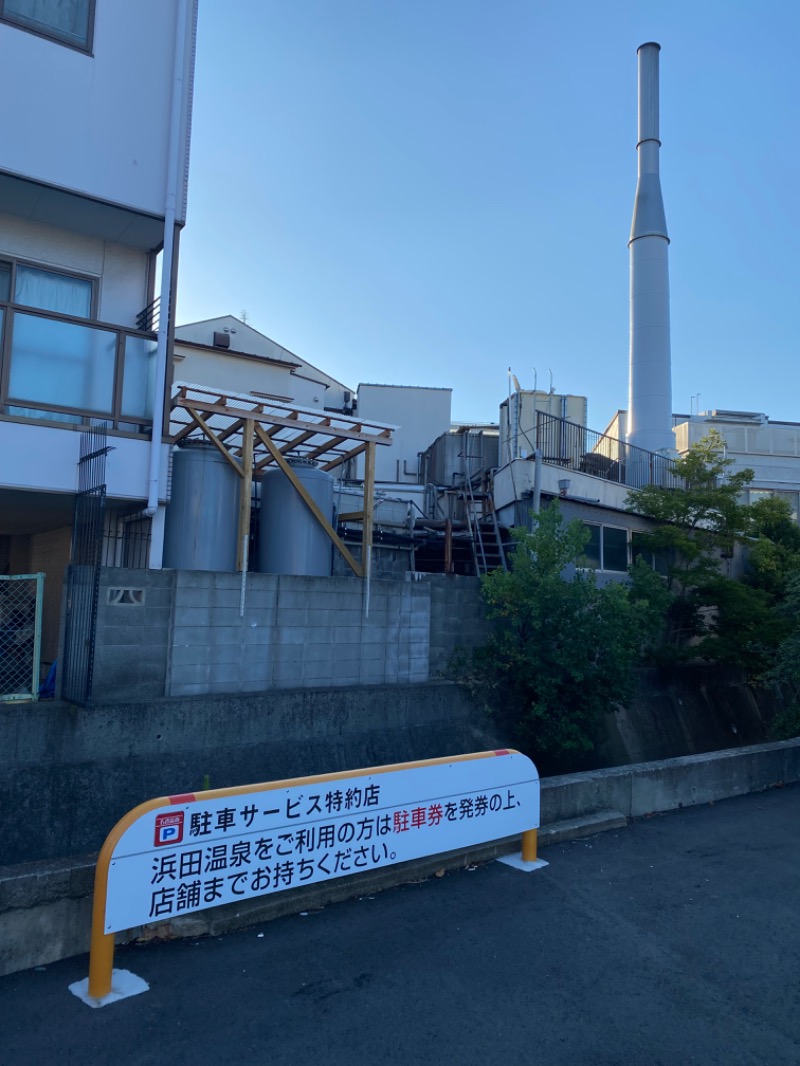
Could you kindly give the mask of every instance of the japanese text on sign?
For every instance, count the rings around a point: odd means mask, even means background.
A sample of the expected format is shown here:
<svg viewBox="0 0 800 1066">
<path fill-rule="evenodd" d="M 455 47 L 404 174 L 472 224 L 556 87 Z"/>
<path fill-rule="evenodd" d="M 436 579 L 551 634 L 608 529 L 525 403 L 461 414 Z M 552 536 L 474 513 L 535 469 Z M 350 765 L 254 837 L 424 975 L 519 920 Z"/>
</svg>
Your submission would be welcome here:
<svg viewBox="0 0 800 1066">
<path fill-rule="evenodd" d="M 509 836 L 539 826 L 539 778 L 530 760 L 512 751 L 473 760 L 421 766 L 324 782 L 309 781 L 284 788 L 251 790 L 207 800 L 198 797 L 140 817 L 121 836 L 110 859 L 105 931 L 110 932 L 222 904 L 346 875 Z"/>
</svg>

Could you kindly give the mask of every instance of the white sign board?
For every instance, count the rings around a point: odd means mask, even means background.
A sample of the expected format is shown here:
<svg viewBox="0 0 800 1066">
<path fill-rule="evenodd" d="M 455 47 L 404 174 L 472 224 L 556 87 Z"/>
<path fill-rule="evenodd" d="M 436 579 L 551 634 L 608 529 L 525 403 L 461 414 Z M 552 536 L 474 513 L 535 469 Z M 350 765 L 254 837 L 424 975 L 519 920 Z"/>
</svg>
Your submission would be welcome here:
<svg viewBox="0 0 800 1066">
<path fill-rule="evenodd" d="M 484 757 L 325 780 L 312 780 L 288 787 L 245 789 L 217 798 L 174 797 L 171 805 L 142 814 L 123 832 L 110 858 L 104 933 L 109 933 L 207 908 L 365 871 L 523 833 L 539 826 L 539 779 L 531 760 L 517 752 L 498 752 Z"/>
</svg>

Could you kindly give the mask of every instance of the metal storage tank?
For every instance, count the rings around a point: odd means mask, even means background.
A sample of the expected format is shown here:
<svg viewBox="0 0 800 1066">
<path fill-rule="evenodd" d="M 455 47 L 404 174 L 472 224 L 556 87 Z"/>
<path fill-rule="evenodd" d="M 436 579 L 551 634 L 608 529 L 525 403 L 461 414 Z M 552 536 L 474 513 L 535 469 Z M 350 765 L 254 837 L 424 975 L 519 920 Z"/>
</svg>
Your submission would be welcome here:
<svg viewBox="0 0 800 1066">
<path fill-rule="evenodd" d="M 238 514 L 240 494 L 240 478 L 230 464 L 213 445 L 202 441 L 181 442 L 173 452 L 171 499 L 166 511 L 163 566 L 167 568 L 218 571 L 235 571 L 237 560 Z"/>
<path fill-rule="evenodd" d="M 262 477 L 258 548 L 258 568 L 259 572 L 311 576 L 331 576 L 331 542 L 289 480 L 279 468 L 273 467 L 264 472 Z M 300 459 L 289 459 L 293 472 L 327 519 L 333 522 L 334 480 L 329 473 L 317 469 L 312 462 Z"/>
</svg>

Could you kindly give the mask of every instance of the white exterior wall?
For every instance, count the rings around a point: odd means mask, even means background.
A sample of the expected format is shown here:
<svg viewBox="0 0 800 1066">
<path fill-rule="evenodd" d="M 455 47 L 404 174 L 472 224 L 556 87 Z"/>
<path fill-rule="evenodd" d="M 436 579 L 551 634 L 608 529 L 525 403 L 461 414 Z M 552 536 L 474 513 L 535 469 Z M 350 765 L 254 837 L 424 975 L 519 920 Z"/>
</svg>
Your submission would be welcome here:
<svg viewBox="0 0 800 1066">
<path fill-rule="evenodd" d="M 376 480 L 380 482 L 399 483 L 418 483 L 418 455 L 424 451 L 443 433 L 450 429 L 452 389 L 446 388 L 434 388 L 359 384 L 357 415 L 365 419 L 391 424 L 396 427 L 391 446 L 376 449 Z M 363 458 L 359 456 L 359 477 L 363 477 Z"/>
<path fill-rule="evenodd" d="M 20 422 L 0 421 L 0 455 L 14 455 L 14 462 L 3 464 L 2 488 L 23 489 L 41 492 L 72 493 L 77 492 L 78 464 L 80 456 L 80 431 L 37 425 Z M 148 479 L 149 441 L 115 436 L 108 441 L 112 448 L 107 458 L 106 477 L 108 497 L 120 500 L 143 500 L 147 498 Z M 166 485 L 169 445 L 161 445 L 162 485 Z"/>
<path fill-rule="evenodd" d="M 701 416 L 676 426 L 676 446 L 681 455 L 685 455 L 689 448 L 708 434 L 712 429 L 718 431 L 727 442 L 726 456 L 735 462 L 735 471 L 750 467 L 754 470 L 753 488 L 791 491 L 800 489 L 800 424 L 788 423 L 737 423 Z"/>
<path fill-rule="evenodd" d="M 252 359 L 238 357 L 233 353 L 224 350 L 214 351 L 203 350 L 175 343 L 174 379 L 234 392 L 268 394 L 306 407 L 320 409 L 326 406 L 341 406 L 341 400 L 337 392 L 331 400 L 328 396 L 329 390 L 322 384 L 294 376 L 290 366 L 282 367 Z"/>
<path fill-rule="evenodd" d="M 349 392 L 352 400 L 353 390 L 232 315 L 176 327 L 175 356 L 183 357 L 175 361 L 174 380 L 181 380 L 234 392 L 248 393 L 253 391 L 280 396 L 307 407 L 340 409 L 345 406 L 345 394 Z M 226 332 L 231 340 L 229 349 L 213 348 L 214 332 Z"/>
<path fill-rule="evenodd" d="M 101 239 L 5 214 L 0 214 L 0 258 L 6 256 L 22 259 L 41 266 L 87 276 L 99 281 L 98 320 L 120 326 L 135 327 L 136 316 L 149 302 L 147 253 L 125 246 L 106 242 Z"/>
<path fill-rule="evenodd" d="M 176 23 L 178 0 L 97 0 L 92 56 L 6 24 L 0 24 L 0 99 L 14 103 L 4 109 L 1 167 L 8 172 L 161 217 L 164 212 Z M 186 107 L 177 191 L 178 221 L 185 217 L 185 177 L 188 154 L 188 111 Z M 187 72 L 193 47 L 194 2 L 187 3 Z M 192 78 L 184 78 L 184 99 L 189 100 Z"/>
<path fill-rule="evenodd" d="M 541 468 L 541 492 L 559 496 L 559 480 L 569 479 L 568 496 L 574 500 L 590 500 L 597 506 L 605 509 L 624 512 L 629 490 L 627 486 L 586 475 L 574 470 L 567 470 L 552 464 L 544 463 Z M 515 501 L 533 493 L 535 464 L 531 459 L 517 459 L 499 469 L 495 474 L 493 488 L 493 498 L 498 512 L 512 507 Z M 510 514 L 500 514 L 501 521 L 510 519 Z"/>
<path fill-rule="evenodd" d="M 517 434 L 517 457 L 524 457 L 532 454 L 535 446 L 536 412 L 540 411 L 582 426 L 586 426 L 588 411 L 587 397 L 568 394 L 561 394 L 530 390 L 520 390 L 501 403 L 499 415 L 499 461 L 504 464 L 514 457 L 514 433 L 515 419 L 519 419 Z"/>
</svg>

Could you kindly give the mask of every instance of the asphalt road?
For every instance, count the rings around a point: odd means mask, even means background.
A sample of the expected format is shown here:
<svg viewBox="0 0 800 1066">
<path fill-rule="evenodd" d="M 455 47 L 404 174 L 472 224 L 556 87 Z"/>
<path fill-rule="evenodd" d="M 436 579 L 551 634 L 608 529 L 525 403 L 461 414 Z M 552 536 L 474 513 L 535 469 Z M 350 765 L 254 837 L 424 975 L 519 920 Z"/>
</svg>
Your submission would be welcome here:
<svg viewBox="0 0 800 1066">
<path fill-rule="evenodd" d="M 116 967 L 129 969 L 151 983 L 148 993 L 93 1011 L 69 993 L 66 986 L 87 974 L 87 956 L 0 979 L 0 1064 L 112 1064 L 366 1066 L 373 1064 L 590 1064 L 799 1066 L 800 1053 L 800 785 L 637 821 L 628 828 L 545 849 L 548 868 L 527 875 L 495 862 L 217 939 L 154 944 L 117 950 Z"/>
</svg>

